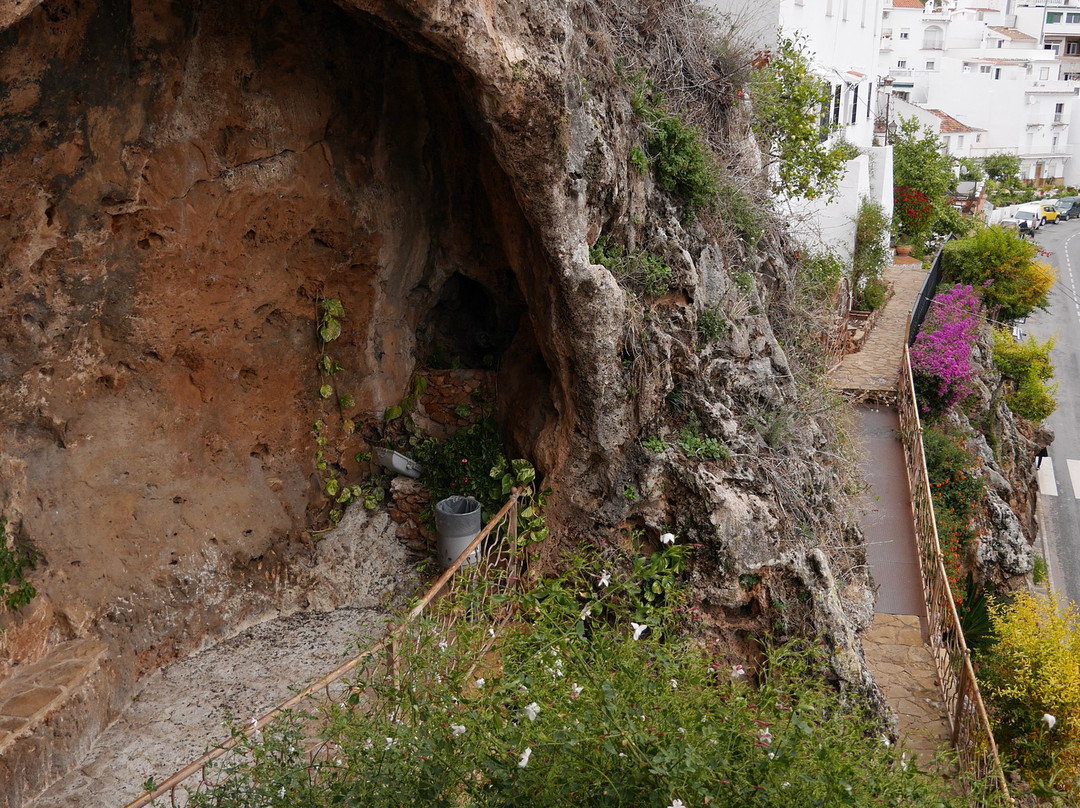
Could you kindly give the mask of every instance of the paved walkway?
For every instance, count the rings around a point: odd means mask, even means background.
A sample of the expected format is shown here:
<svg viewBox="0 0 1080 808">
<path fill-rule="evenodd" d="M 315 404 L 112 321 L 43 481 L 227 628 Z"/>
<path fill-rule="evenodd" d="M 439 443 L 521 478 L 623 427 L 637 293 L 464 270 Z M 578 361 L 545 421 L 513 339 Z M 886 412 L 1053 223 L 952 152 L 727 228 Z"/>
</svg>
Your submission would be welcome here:
<svg viewBox="0 0 1080 808">
<path fill-rule="evenodd" d="M 887 407 L 866 407 L 858 409 L 861 468 L 869 487 L 860 501 L 860 523 L 866 536 L 868 564 L 878 587 L 873 627 L 863 635 L 863 646 L 868 666 L 898 718 L 900 734 L 924 766 L 939 748 L 950 746 L 949 725 L 930 648 L 925 645 L 926 619 L 903 448 L 899 438 L 899 419 L 896 412 Z"/>
<path fill-rule="evenodd" d="M 908 317 L 927 273 L 920 260 L 898 256 L 893 259 L 894 263 L 883 272 L 883 279 L 892 286 L 893 293 L 860 351 L 845 356 L 832 374 L 832 383 L 837 389 L 865 394 L 885 394 L 889 399 L 894 395 L 903 352 Z"/>
</svg>

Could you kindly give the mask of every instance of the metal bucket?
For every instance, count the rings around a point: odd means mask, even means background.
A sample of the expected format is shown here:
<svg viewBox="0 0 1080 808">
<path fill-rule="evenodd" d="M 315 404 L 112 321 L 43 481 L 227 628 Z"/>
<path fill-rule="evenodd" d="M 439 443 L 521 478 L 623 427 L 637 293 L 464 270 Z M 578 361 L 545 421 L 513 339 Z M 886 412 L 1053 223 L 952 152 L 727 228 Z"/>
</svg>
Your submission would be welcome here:
<svg viewBox="0 0 1080 808">
<path fill-rule="evenodd" d="M 466 548 L 479 533 L 481 529 L 481 505 L 475 498 L 456 495 L 440 500 L 435 507 L 435 519 L 437 539 L 437 554 L 443 568 L 448 568 Z M 462 564 L 469 565 L 477 563 L 479 550 L 474 550 Z"/>
</svg>

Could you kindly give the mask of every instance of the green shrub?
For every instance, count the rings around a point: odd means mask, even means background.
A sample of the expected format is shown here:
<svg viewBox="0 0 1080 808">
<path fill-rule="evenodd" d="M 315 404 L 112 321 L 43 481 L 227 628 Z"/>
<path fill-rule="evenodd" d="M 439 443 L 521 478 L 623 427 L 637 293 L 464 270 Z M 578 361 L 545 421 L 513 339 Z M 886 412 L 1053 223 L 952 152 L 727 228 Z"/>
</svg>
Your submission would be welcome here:
<svg viewBox="0 0 1080 808">
<path fill-rule="evenodd" d="M 888 287 L 886 282 L 880 278 L 876 278 L 867 282 L 861 291 L 860 298 L 860 303 L 856 306 L 861 306 L 863 311 L 874 311 L 884 306 L 886 294 Z"/>
<path fill-rule="evenodd" d="M 1051 338 L 1041 343 L 1030 336 L 1023 342 L 1015 342 L 1007 329 L 1001 328 L 993 331 L 993 361 L 996 368 L 1013 388 L 1005 397 L 1006 403 L 1014 414 L 1033 422 L 1041 421 L 1053 413 L 1057 405 L 1056 398 L 1057 384 L 1048 384 L 1054 373 L 1054 369 L 1049 356 L 1055 340 Z"/>
<path fill-rule="evenodd" d="M 854 309 L 872 311 L 884 303 L 884 285 L 880 280 L 881 272 L 891 259 L 888 243 L 891 221 L 881 206 L 868 199 L 862 199 L 855 219 L 856 229 L 855 243 L 852 258 L 851 285 L 855 298 Z"/>
<path fill-rule="evenodd" d="M 35 557 L 33 552 L 13 544 L 9 545 L 10 540 L 6 531 L 6 519 L 0 515 L 0 598 L 7 609 L 11 611 L 16 611 L 29 603 L 36 594 L 36 589 L 26 578 L 26 572 L 34 567 Z"/>
<path fill-rule="evenodd" d="M 664 109 L 662 94 L 650 91 L 649 85 L 641 84 L 633 93 L 631 99 L 633 110 L 645 122 L 647 156 L 655 171 L 658 184 L 663 188 L 676 194 L 691 212 L 699 208 L 708 206 L 715 200 L 718 191 L 717 172 L 710 153 L 702 142 L 696 128 L 686 125 L 679 116 Z"/>
<path fill-rule="evenodd" d="M 680 431 L 677 442 L 686 455 L 690 457 L 720 461 L 729 459 L 730 453 L 721 441 L 710 436 L 703 436 L 699 433 L 697 424 L 693 423 L 686 426 Z"/>
<path fill-rule="evenodd" d="M 948 242 L 942 254 L 943 282 L 969 285 L 980 291 L 982 303 L 999 321 L 1009 321 L 1028 315 L 1034 308 L 1045 308 L 1049 291 L 1055 279 L 1054 271 L 1047 265 L 1035 259 L 1039 248 L 1011 231 L 995 226 L 979 228 L 965 238 Z"/>
<path fill-rule="evenodd" d="M 940 776 L 929 776 L 906 762 L 904 751 L 883 741 L 877 720 L 854 694 L 841 694 L 828 683 L 825 644 L 802 641 L 763 648 L 761 666 L 750 674 L 726 661 L 721 647 L 680 635 L 676 612 L 686 600 L 678 585 L 682 548 L 677 545 L 629 564 L 618 558 L 568 560 L 565 576 L 541 580 L 510 603 L 474 600 L 469 620 L 458 620 L 451 635 L 437 619 L 419 621 L 399 645 L 399 670 L 393 677 L 375 663 L 359 672 L 356 689 L 318 709 L 318 759 L 308 757 L 306 714 L 292 713 L 264 729 L 257 741 L 234 729 L 240 754 L 225 758 L 191 797 L 192 808 L 237 808 L 257 805 L 350 806 L 592 807 L 759 806 L 766 808 L 825 806 L 959 806 L 965 803 Z M 518 622 L 488 635 L 508 604 L 516 607 Z"/>
<path fill-rule="evenodd" d="M 590 262 L 604 266 L 620 281 L 626 283 L 637 292 L 654 297 L 662 296 L 670 290 L 672 281 L 672 270 L 660 257 L 643 250 L 628 252 L 620 245 L 611 242 L 605 234 L 590 248 L 589 254 Z"/>
<path fill-rule="evenodd" d="M 1075 792 L 1077 777 L 1080 773 L 1080 626 L 1075 605 L 1062 610 L 1053 595 L 1033 595 L 1022 591 L 1014 594 L 1011 600 L 991 603 L 990 610 L 994 638 L 989 650 L 978 657 L 978 678 L 991 715 L 996 739 L 1005 754 L 1039 790 Z M 1053 716 L 1053 722 L 1043 719 L 1044 715 Z"/>
<path fill-rule="evenodd" d="M 697 329 L 702 341 L 707 344 L 716 342 L 727 332 L 728 324 L 720 308 L 716 306 L 704 310 L 698 315 Z"/>
<path fill-rule="evenodd" d="M 649 163 L 648 158 L 639 147 L 635 146 L 630 149 L 629 158 L 630 164 L 641 174 L 646 174 L 649 169 Z"/>
<path fill-rule="evenodd" d="M 659 436 L 651 436 L 642 441 L 643 447 L 651 452 L 659 454 L 665 451 L 669 448 L 663 437 Z"/>
</svg>

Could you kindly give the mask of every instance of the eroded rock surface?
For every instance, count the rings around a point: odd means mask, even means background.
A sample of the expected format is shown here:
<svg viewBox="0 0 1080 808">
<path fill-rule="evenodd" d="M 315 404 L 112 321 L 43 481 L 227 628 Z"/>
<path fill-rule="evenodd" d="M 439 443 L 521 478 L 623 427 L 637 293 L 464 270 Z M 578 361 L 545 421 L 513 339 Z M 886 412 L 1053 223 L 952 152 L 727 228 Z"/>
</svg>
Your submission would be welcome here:
<svg viewBox="0 0 1080 808">
<path fill-rule="evenodd" d="M 383 412 L 406 396 L 416 366 L 436 350 L 498 368 L 495 413 L 512 453 L 532 459 L 551 489 L 549 558 L 565 547 L 635 531 L 647 549 L 665 526 L 698 545 L 692 578 L 708 622 L 737 643 L 751 631 L 776 628 L 775 603 L 791 604 L 779 627 L 788 633 L 823 632 L 834 643 L 839 677 L 866 687 L 853 629 L 870 618 L 858 535 L 844 529 L 842 465 L 833 453 L 827 406 L 815 396 L 795 347 L 818 339 L 812 325 L 791 307 L 794 252 L 776 232 L 741 240 L 720 216 L 696 221 L 627 158 L 641 137 L 620 52 L 676 38 L 701 20 L 683 6 L 466 0 L 450 3 L 383 0 L 211 0 L 198 4 L 137 0 L 2 3 L 0 43 L 0 248 L 3 264 L 0 328 L 0 507 L 20 539 L 39 551 L 38 599 L 7 626 L 4 666 L 35 658 L 55 642 L 75 636 L 105 637 L 135 672 L 147 671 L 264 617 L 305 607 L 325 609 L 375 596 L 369 577 L 342 575 L 337 560 L 318 564 L 308 529 L 325 525 L 327 507 L 314 466 L 318 450 L 341 478 L 357 482 L 369 469 L 355 454 L 378 439 Z M 726 62 L 698 53 L 725 170 L 749 188 L 759 171 Z M 663 256 L 674 272 L 671 293 L 653 299 L 628 293 L 607 269 L 589 262 L 589 248 L 602 234 Z M 343 332 L 329 350 L 342 367 L 329 400 L 319 396 L 317 320 L 326 298 L 341 300 Z M 338 558 L 359 559 L 390 530 L 385 515 L 338 547 Z M 676 448 L 683 428 L 724 442 L 725 454 L 702 460 Z M 702 341 L 697 320 L 708 309 L 722 316 L 723 333 Z M 648 435 L 663 437 L 670 449 L 656 454 L 641 447 Z"/>
</svg>

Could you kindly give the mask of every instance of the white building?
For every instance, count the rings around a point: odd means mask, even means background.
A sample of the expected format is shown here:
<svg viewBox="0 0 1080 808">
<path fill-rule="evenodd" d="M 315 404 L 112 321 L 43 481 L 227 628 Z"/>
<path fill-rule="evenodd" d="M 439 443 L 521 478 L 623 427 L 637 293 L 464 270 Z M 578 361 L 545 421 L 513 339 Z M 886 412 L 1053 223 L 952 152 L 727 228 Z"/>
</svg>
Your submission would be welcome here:
<svg viewBox="0 0 1080 808">
<path fill-rule="evenodd" d="M 1044 47 L 1038 25 L 1043 9 L 1014 8 L 1014 0 L 932 0 L 925 8 L 916 0 L 884 0 L 881 56 L 892 80 L 893 97 L 939 113 L 959 123 L 933 128 L 947 139 L 948 151 L 957 156 L 979 157 L 1002 152 L 1020 156 L 1022 177 L 1038 184 L 1067 182 L 1080 165 L 1071 166 L 1070 125 L 1076 103 L 1075 85 L 1062 79 L 1062 62 L 1055 50 Z M 1080 20 L 1076 39 L 1080 45 Z"/>
<path fill-rule="evenodd" d="M 854 221 L 861 199 L 868 198 L 882 205 L 889 216 L 892 212 L 892 148 L 875 146 L 874 139 L 878 81 L 882 72 L 878 67 L 882 0 L 707 0 L 702 4 L 731 19 L 739 33 L 756 48 L 775 48 L 780 30 L 784 36 L 804 35 L 808 50 L 814 55 L 813 70 L 829 87 L 830 106 L 821 112 L 823 122 L 838 129 L 831 138 L 843 138 L 861 150 L 860 156 L 849 162 L 837 194 L 832 201 L 789 200 L 800 237 L 810 243 L 818 243 L 849 257 L 854 244 Z"/>
</svg>

